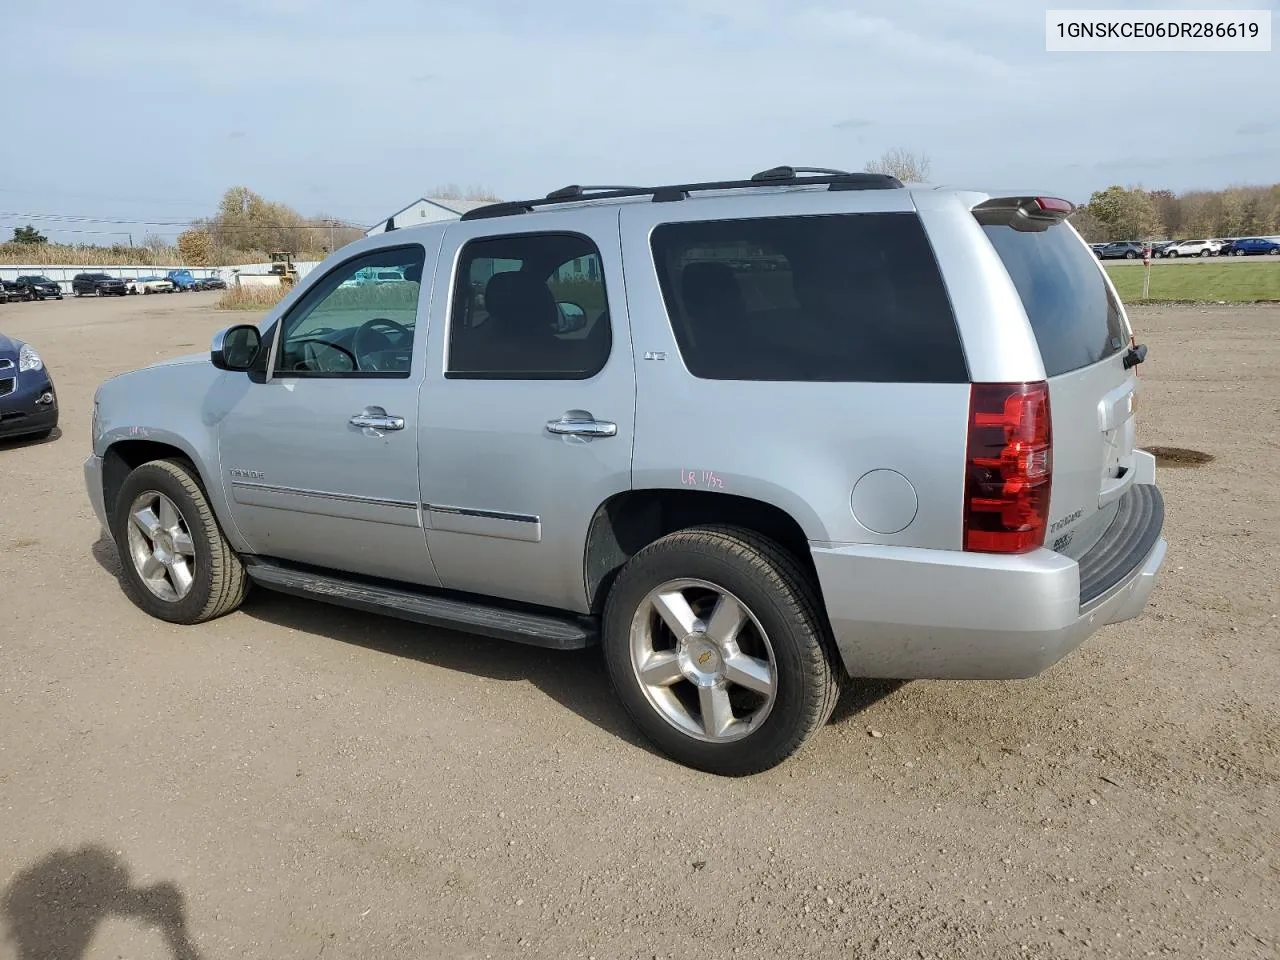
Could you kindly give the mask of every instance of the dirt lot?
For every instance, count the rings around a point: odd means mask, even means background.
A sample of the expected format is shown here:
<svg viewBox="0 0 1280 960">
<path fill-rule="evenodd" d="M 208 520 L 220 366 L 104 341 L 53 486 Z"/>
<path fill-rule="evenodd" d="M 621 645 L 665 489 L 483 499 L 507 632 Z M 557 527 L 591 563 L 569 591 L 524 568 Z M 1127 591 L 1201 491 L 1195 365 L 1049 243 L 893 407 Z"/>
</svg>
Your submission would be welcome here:
<svg viewBox="0 0 1280 960">
<path fill-rule="evenodd" d="M 65 433 L 47 444 L 0 447 L 0 919 L 2 959 L 190 958 L 631 957 L 1276 957 L 1280 949 L 1280 685 L 1280 483 L 1280 307 L 1147 309 L 1134 316 L 1152 355 L 1141 369 L 1140 441 L 1209 451 L 1213 463 L 1159 473 L 1168 503 L 1169 562 L 1144 619 L 1104 630 L 1070 658 L 1034 681 L 859 686 L 809 748 L 782 768 L 746 781 L 715 779 L 676 766 L 646 749 L 613 701 L 596 652 L 559 654 L 420 628 L 260 592 L 239 613 L 197 628 L 172 627 L 144 617 L 123 597 L 81 484 L 93 387 L 105 377 L 162 356 L 204 349 L 213 330 L 238 318 L 212 311 L 213 293 L 0 306 L 0 329 L 35 343 L 58 378 Z"/>
</svg>

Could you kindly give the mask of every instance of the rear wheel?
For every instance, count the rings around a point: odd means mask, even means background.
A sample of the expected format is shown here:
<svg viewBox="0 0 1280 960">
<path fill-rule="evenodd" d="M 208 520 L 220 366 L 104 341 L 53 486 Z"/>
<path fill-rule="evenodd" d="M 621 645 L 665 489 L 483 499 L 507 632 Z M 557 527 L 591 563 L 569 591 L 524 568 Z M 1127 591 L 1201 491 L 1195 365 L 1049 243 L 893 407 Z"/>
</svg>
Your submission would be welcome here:
<svg viewBox="0 0 1280 960">
<path fill-rule="evenodd" d="M 1128 251 L 1125 255 L 1125 259 L 1135 259 L 1137 254 L 1133 251 Z"/>
<path fill-rule="evenodd" d="M 711 773 L 734 776 L 763 772 L 790 757 L 829 718 L 838 697 L 841 675 L 813 584 L 792 556 L 774 542 L 746 529 L 707 525 L 669 534 L 641 550 L 625 565 L 610 592 L 604 615 L 604 655 L 613 686 L 633 721 L 652 742 L 678 762 Z"/>
<path fill-rule="evenodd" d="M 1202 258 L 1207 257 L 1211 255 L 1211 251 L 1207 249 L 1203 249 L 1199 254 Z"/>
<path fill-rule="evenodd" d="M 1237 256 L 1243 256 L 1246 252 L 1242 249 L 1238 249 L 1232 252 Z"/>
<path fill-rule="evenodd" d="M 192 624 L 219 617 L 236 609 L 246 596 L 248 584 L 241 562 L 226 540 L 190 465 L 178 460 L 155 460 L 137 467 L 126 477 L 115 504 L 113 533 L 121 559 L 125 592 L 136 605 L 153 617 L 175 623 Z"/>
</svg>

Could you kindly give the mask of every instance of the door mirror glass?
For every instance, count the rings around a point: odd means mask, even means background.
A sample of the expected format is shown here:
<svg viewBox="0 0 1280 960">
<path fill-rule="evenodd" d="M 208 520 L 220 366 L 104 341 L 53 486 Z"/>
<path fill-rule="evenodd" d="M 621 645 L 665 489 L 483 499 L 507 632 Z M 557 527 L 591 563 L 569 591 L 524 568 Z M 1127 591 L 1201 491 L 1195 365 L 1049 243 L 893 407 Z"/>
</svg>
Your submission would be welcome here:
<svg viewBox="0 0 1280 960">
<path fill-rule="evenodd" d="M 255 325 L 243 324 L 230 327 L 215 335 L 211 350 L 211 362 L 217 368 L 230 371 L 247 371 L 254 365 L 262 346 L 261 332 Z"/>
<path fill-rule="evenodd" d="M 570 301 L 561 301 L 557 304 L 560 314 L 560 318 L 555 328 L 557 333 L 571 333 L 583 329 L 587 323 L 587 316 L 583 306 Z"/>
</svg>

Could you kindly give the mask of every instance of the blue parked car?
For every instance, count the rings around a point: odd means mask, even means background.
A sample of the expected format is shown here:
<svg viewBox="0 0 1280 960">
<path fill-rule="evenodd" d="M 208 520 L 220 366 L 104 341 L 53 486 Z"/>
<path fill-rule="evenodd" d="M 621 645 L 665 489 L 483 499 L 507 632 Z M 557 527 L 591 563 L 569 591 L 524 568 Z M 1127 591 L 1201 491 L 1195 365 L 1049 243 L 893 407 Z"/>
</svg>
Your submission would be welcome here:
<svg viewBox="0 0 1280 960">
<path fill-rule="evenodd" d="M 1254 237 L 1233 240 L 1231 253 L 1237 256 L 1263 254 L 1280 255 L 1280 243 L 1266 238 Z"/>
<path fill-rule="evenodd" d="M 176 290 L 184 292 L 198 289 L 197 279 L 186 269 L 179 269 L 177 270 L 171 270 L 166 274 L 166 278 L 172 282 Z"/>
</svg>

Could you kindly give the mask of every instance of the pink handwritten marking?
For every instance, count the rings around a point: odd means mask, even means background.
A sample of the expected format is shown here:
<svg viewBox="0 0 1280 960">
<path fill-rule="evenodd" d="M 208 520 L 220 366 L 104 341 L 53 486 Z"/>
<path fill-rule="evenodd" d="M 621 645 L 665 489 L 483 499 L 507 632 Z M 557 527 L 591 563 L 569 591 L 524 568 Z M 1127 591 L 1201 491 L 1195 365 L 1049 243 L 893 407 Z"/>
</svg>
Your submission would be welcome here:
<svg viewBox="0 0 1280 960">
<path fill-rule="evenodd" d="M 701 486 L 711 489 L 724 489 L 724 481 L 712 471 L 704 470 L 700 471 L 686 470 L 681 468 L 681 484 L 688 486 Z"/>
</svg>

